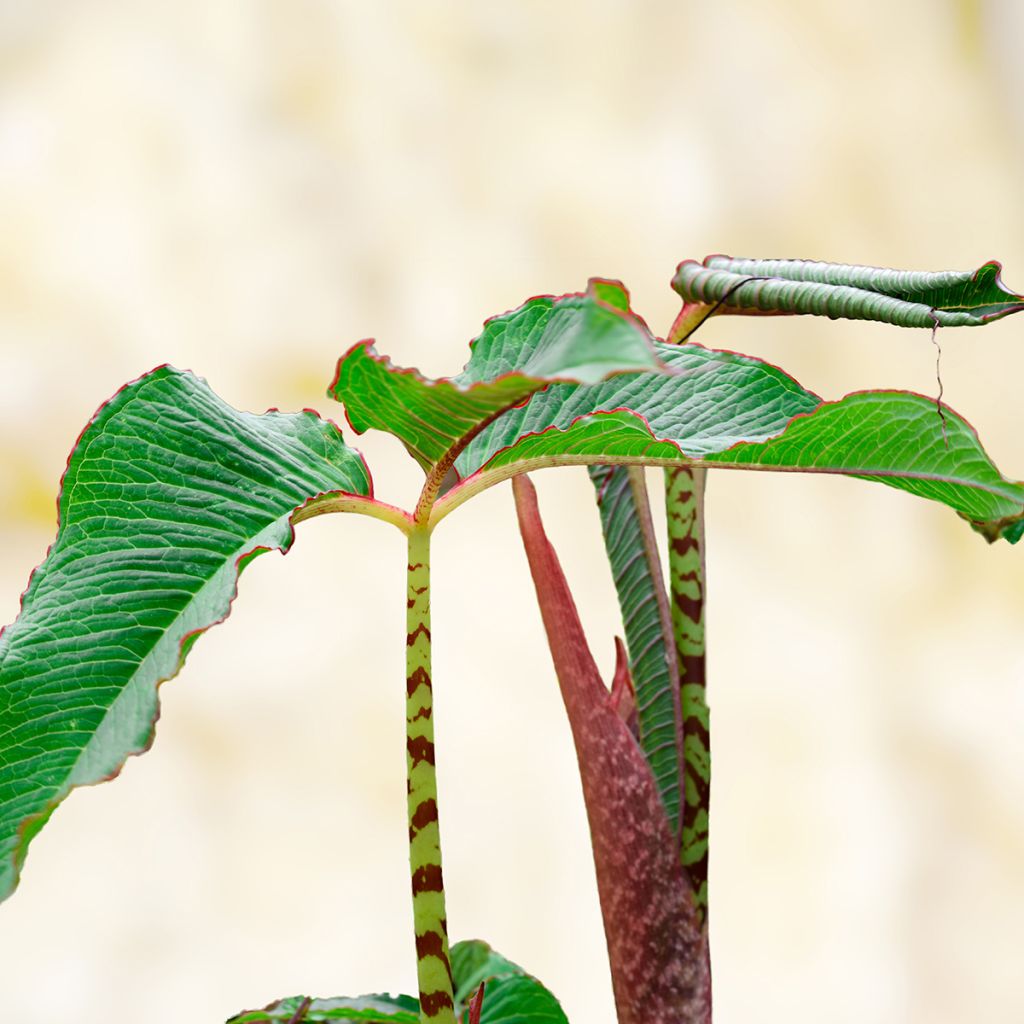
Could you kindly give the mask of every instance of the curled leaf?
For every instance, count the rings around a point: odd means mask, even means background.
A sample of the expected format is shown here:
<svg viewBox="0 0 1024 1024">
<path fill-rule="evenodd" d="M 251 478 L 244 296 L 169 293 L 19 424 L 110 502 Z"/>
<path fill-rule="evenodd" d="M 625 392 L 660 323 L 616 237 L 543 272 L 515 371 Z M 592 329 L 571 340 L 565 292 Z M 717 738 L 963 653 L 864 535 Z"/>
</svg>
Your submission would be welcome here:
<svg viewBox="0 0 1024 1024">
<path fill-rule="evenodd" d="M 671 285 L 686 302 L 717 306 L 715 313 L 772 314 L 809 314 L 840 318 L 876 320 L 904 327 L 977 326 L 1024 309 L 1024 298 L 1008 290 L 1001 282 L 1001 265 L 993 260 L 972 271 L 923 272 L 803 260 L 763 260 L 711 255 L 701 263 L 691 260 L 680 263 Z"/>
</svg>

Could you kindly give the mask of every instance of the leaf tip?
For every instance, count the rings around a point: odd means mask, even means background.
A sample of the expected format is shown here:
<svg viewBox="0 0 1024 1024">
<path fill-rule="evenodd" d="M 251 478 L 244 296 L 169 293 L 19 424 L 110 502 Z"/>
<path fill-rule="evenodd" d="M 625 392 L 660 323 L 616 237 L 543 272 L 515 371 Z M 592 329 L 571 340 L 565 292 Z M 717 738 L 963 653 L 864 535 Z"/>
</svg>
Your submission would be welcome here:
<svg viewBox="0 0 1024 1024">
<path fill-rule="evenodd" d="M 615 279 L 596 277 L 591 277 L 588 281 L 586 294 L 598 301 L 614 308 L 622 312 L 630 312 L 630 296 L 628 290 L 622 282 Z"/>
<path fill-rule="evenodd" d="M 1019 514 L 992 521 L 982 521 L 968 520 L 971 526 L 977 533 L 981 534 L 990 545 L 1000 540 L 1004 540 L 1013 545 L 1017 544 L 1024 535 L 1024 511 Z"/>
<path fill-rule="evenodd" d="M 469 1024 L 480 1024 L 486 982 L 482 980 L 473 997 L 469 1007 Z"/>
</svg>

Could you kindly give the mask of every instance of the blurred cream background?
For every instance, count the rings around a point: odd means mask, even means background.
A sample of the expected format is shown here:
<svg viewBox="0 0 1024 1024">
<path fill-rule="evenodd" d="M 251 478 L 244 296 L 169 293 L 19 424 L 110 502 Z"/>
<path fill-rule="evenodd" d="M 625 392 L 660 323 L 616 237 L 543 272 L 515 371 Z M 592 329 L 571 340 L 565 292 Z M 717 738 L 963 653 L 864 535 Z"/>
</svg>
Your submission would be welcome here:
<svg viewBox="0 0 1024 1024">
<path fill-rule="evenodd" d="M 0 0 L 0 622 L 16 616 L 18 595 L 53 537 L 55 487 L 79 429 L 118 386 L 162 361 L 197 370 L 236 407 L 339 410 L 323 396 L 338 354 L 371 333 L 396 361 L 435 375 L 457 372 L 483 319 L 537 293 L 578 290 L 590 274 L 623 277 L 655 332 L 664 334 L 678 306 L 668 283 L 677 261 L 717 251 L 941 269 L 1004 259 L 1009 284 L 1023 289 L 1024 9 L 1012 2 L 669 0 L 498 4 L 461 2 Z M 717 1022 L 963 1024 L 1024 1020 L 1024 643 L 1024 550 L 988 547 L 952 514 L 883 487 L 836 479 L 721 472 L 709 482 L 714 781 L 712 898 Z M 0 911 L 1 1016 L 18 1024 L 213 1021 L 285 994 L 415 990 L 404 827 L 402 538 L 370 519 L 330 517 L 305 524 L 289 557 L 267 556 L 246 574 L 233 618 L 198 643 L 181 678 L 167 684 L 155 748 L 110 785 L 75 792 L 32 846 L 21 888 Z M 435 648 L 446 876 L 453 938 L 483 936 L 549 983 L 575 1023 L 614 1019 L 575 761 L 504 485 L 459 511 L 436 534 Z M 868 386 L 937 390 L 928 334 L 804 319 L 712 322 L 701 340 L 773 359 L 828 398 Z M 1006 473 L 1023 477 L 1024 318 L 941 337 L 946 400 L 972 420 Z M 616 616 L 589 485 L 582 470 L 539 475 L 542 502 L 602 665 L 610 666 Z M 381 498 L 410 506 L 420 474 L 395 442 L 361 437 Z"/>
</svg>

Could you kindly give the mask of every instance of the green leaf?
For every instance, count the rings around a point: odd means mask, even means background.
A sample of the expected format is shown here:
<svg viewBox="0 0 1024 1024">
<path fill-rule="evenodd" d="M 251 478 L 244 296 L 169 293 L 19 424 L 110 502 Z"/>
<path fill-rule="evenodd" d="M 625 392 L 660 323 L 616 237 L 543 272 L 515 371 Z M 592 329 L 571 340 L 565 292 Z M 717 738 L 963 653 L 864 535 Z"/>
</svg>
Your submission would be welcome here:
<svg viewBox="0 0 1024 1024">
<path fill-rule="evenodd" d="M 553 384 L 529 401 L 508 411 L 472 439 L 455 463 L 463 479 L 485 467 L 509 466 L 528 453 L 528 457 L 568 455 L 574 463 L 580 454 L 630 457 L 642 462 L 647 448 L 653 457 L 679 457 L 679 446 L 652 444 L 652 438 L 685 440 L 684 451 L 693 459 L 742 441 L 764 440 L 781 432 L 792 416 L 812 411 L 821 401 L 781 370 L 751 357 L 706 349 L 694 344 L 683 346 L 657 344 L 657 351 L 672 374 L 633 374 L 592 386 Z M 632 439 L 623 444 L 623 433 Z"/>
<path fill-rule="evenodd" d="M 567 1024 L 567 1019 L 557 1000 L 541 983 L 518 966 L 492 950 L 490 946 L 479 940 L 468 940 L 455 944 L 450 951 L 460 1021 L 467 1019 L 466 1008 L 481 982 L 485 983 L 484 997 L 480 1024 Z"/>
<path fill-rule="evenodd" d="M 480 983 L 499 976 L 523 975 L 526 973 L 522 968 L 493 950 L 491 946 L 482 940 L 462 940 L 453 946 L 450 952 L 455 990 L 456 1003 L 463 1004 L 468 1003 Z"/>
<path fill-rule="evenodd" d="M 466 1016 L 468 1005 L 481 981 L 486 983 L 480 1024 L 567 1024 L 567 1020 L 556 999 L 543 985 L 520 967 L 493 951 L 490 946 L 478 939 L 457 943 L 451 950 L 451 960 L 456 991 L 457 1015 L 461 1022 Z M 247 1011 L 231 1018 L 226 1024 L 288 1024 L 298 1015 L 300 1024 L 323 1024 L 330 1021 L 348 1020 L 394 1024 L 419 1024 L 418 1000 L 408 995 L 393 996 L 376 994 L 352 998 L 313 999 L 299 996 L 282 999 L 261 1010 Z"/>
<path fill-rule="evenodd" d="M 636 701 L 639 742 L 651 768 L 673 835 L 680 830 L 682 763 L 679 690 L 671 621 L 661 564 L 654 538 L 642 469 L 634 467 L 592 466 L 589 472 L 596 492 L 607 555 L 621 610 Z"/>
<path fill-rule="evenodd" d="M 242 567 L 257 553 L 292 545 L 291 514 L 313 497 L 330 491 L 369 495 L 372 484 L 361 456 L 345 445 L 337 428 L 312 413 L 254 415 L 233 410 L 193 375 L 164 366 L 127 386 L 97 412 L 72 452 L 62 485 L 57 539 L 30 581 L 18 619 L 0 634 L 0 899 L 12 892 L 29 841 L 72 787 L 112 778 L 129 755 L 146 750 L 153 737 L 159 683 L 175 674 L 196 635 L 227 616 Z"/>
<path fill-rule="evenodd" d="M 398 437 L 426 471 L 442 460 L 445 455 L 492 418 L 555 380 L 594 384 L 613 374 L 659 368 L 651 336 L 641 321 L 604 299 L 620 302 L 621 286 L 595 279 L 586 294 L 535 298 L 513 311 L 487 321 L 483 332 L 472 344 L 470 360 L 462 373 L 453 378 L 427 379 L 414 370 L 397 368 L 376 353 L 368 341 L 356 345 L 341 359 L 328 395 L 345 403 L 347 418 L 357 432 L 378 428 Z"/>
<path fill-rule="evenodd" d="M 568 1024 L 567 1018 L 556 998 L 536 979 L 522 974 L 495 978 L 486 982 L 479 1024 Z M 468 1015 L 460 1019 L 468 1020 Z"/>
<path fill-rule="evenodd" d="M 810 314 L 841 318 L 877 320 L 905 327 L 976 326 L 1024 309 L 1024 298 L 1005 288 L 1000 279 L 1001 265 L 993 260 L 974 271 L 921 272 L 800 260 L 761 260 L 712 255 L 700 263 L 690 260 L 679 265 L 671 286 L 689 303 L 720 304 L 715 313 L 758 313 Z"/>
<path fill-rule="evenodd" d="M 710 712 L 706 699 L 707 675 L 705 625 L 706 568 L 705 563 L 705 470 L 676 465 L 664 471 L 664 483 L 671 620 L 678 680 L 684 776 L 681 840 L 681 856 L 702 923 L 707 920 L 709 895 L 708 884 L 711 771 Z"/>
<path fill-rule="evenodd" d="M 419 1024 L 418 1001 L 411 996 L 369 995 L 356 998 L 310 999 L 299 996 L 282 999 L 261 1010 L 247 1011 L 230 1018 L 227 1024 L 292 1024 L 320 1024 L 331 1021 L 346 1020 L 369 1022 L 373 1024 Z"/>
<path fill-rule="evenodd" d="M 1024 485 L 1004 479 L 983 450 L 972 427 L 952 411 L 945 410 L 945 439 L 933 400 L 905 392 L 861 392 L 821 406 L 808 416 L 796 418 L 781 436 L 764 443 L 743 444 L 708 456 L 709 464 L 751 466 L 763 469 L 789 468 L 850 475 L 877 481 L 950 506 L 992 541 L 1003 534 L 1012 542 L 1019 538 L 1024 508 Z"/>
<path fill-rule="evenodd" d="M 499 479 L 544 466 L 620 461 L 641 464 L 731 465 L 757 469 L 837 473 L 872 479 L 949 505 L 989 539 L 1017 540 L 1024 517 L 1024 486 L 1002 476 L 985 453 L 972 427 L 947 407 L 940 416 L 933 400 L 907 392 L 864 392 L 827 404 L 775 367 L 755 359 L 694 345 L 657 345 L 658 352 L 673 374 L 637 374 L 590 386 L 554 384 L 501 416 L 472 439 L 455 464 L 465 482 L 443 500 L 453 502 Z"/>
</svg>

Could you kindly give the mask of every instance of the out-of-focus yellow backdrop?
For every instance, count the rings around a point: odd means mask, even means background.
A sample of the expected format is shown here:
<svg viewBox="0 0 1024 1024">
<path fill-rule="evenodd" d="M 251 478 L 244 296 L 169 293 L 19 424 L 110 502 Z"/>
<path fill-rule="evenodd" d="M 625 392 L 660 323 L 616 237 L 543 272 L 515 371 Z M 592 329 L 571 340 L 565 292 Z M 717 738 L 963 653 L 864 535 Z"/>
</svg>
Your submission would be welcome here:
<svg viewBox="0 0 1024 1024">
<path fill-rule="evenodd" d="M 655 332 L 664 334 L 678 306 L 668 282 L 678 261 L 716 251 L 946 270 L 1002 258 L 1009 284 L 1023 289 L 1024 9 L 1013 0 L 862 0 L 858 3 L 661 0 L 497 4 L 460 2 L 7 0 L 0 8 L 0 622 L 16 616 L 18 595 L 53 536 L 55 487 L 76 435 L 98 405 L 125 381 L 164 361 L 196 370 L 236 407 L 338 410 L 323 395 L 339 353 L 371 333 L 396 361 L 434 375 L 457 372 L 482 319 L 539 292 L 576 291 L 592 274 L 623 277 Z M 724 472 L 709 481 L 709 565 L 714 774 L 711 896 L 717 1017 L 721 1024 L 971 1024 L 1024 1020 L 1024 642 L 1024 550 L 987 546 L 950 512 L 873 483 Z M 370 519 L 329 517 L 305 524 L 290 556 L 264 558 L 246 574 L 232 619 L 198 642 L 181 677 L 166 685 L 155 747 L 111 784 L 75 792 L 32 846 L 20 889 L 0 910 L 0 1016 L 20 1024 L 213 1021 L 285 994 L 415 990 L 404 823 L 402 537 Z M 435 671 L 449 919 L 453 938 L 484 936 L 551 985 L 574 1022 L 611 1023 L 613 1010 L 578 776 L 505 485 L 457 512 L 436 534 Z M 712 321 L 701 340 L 775 360 L 828 398 L 868 386 L 937 391 L 928 333 L 806 319 Z M 1024 318 L 941 336 L 946 400 L 972 421 L 1007 474 L 1024 477 Z M 609 667 L 617 616 L 585 472 L 540 473 L 541 500 L 602 664 Z M 361 437 L 382 498 L 409 506 L 420 474 L 395 442 Z"/>
</svg>

